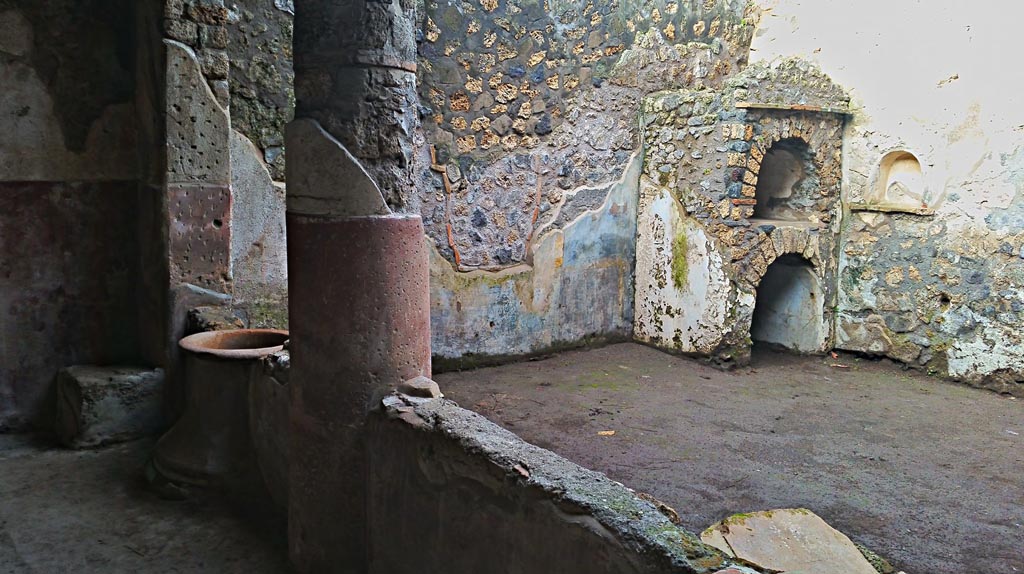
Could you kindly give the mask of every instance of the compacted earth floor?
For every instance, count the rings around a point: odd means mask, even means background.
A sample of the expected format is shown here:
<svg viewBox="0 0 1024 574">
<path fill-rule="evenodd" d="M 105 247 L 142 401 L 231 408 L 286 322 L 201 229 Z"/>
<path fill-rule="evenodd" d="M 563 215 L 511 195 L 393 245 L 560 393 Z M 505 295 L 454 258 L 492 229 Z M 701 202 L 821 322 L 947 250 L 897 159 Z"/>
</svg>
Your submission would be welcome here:
<svg viewBox="0 0 1024 574">
<path fill-rule="evenodd" d="M 440 374 L 436 378 L 447 397 L 475 410 L 527 440 L 657 498 L 677 510 L 686 528 L 698 532 L 731 514 L 776 508 L 805 507 L 910 574 L 967 574 L 1024 572 L 1024 402 L 905 370 L 893 364 L 846 356 L 806 357 L 756 349 L 751 367 L 728 372 L 635 344 L 619 344 L 597 349 L 568 352 L 545 359 L 471 371 Z"/>
<path fill-rule="evenodd" d="M 100 573 L 107 574 L 136 572 L 277 574 L 287 572 L 287 552 L 282 524 L 263 515 L 257 516 L 211 497 L 198 497 L 185 501 L 165 501 L 146 489 L 143 468 L 154 444 L 150 439 L 90 451 L 67 451 L 24 435 L 0 435 L 0 574 Z"/>
</svg>

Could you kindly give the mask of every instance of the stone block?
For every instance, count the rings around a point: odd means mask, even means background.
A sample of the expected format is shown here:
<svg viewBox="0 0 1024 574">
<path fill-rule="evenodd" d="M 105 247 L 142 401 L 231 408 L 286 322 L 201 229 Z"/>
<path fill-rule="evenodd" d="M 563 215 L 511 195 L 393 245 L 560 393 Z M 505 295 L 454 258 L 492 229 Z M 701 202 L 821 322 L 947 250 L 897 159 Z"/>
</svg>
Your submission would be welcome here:
<svg viewBox="0 0 1024 574">
<path fill-rule="evenodd" d="M 167 18 L 180 18 L 184 12 L 185 4 L 185 0 L 165 0 L 164 5 L 164 16 Z"/>
<path fill-rule="evenodd" d="M 215 49 L 219 50 L 228 48 L 229 39 L 226 26 L 216 26 L 202 25 L 199 30 L 199 34 L 200 44 L 203 49 Z"/>
<path fill-rule="evenodd" d="M 204 49 L 200 54 L 200 64 L 203 75 L 209 80 L 218 80 L 227 78 L 229 73 L 230 63 L 227 53 L 222 50 Z"/>
<path fill-rule="evenodd" d="M 235 296 L 245 301 L 274 300 L 282 298 L 287 289 L 286 228 L 285 223 L 286 197 L 282 190 L 275 185 L 266 166 L 261 160 L 261 152 L 245 135 L 233 130 L 229 141 L 232 170 L 232 193 L 231 268 Z"/>
<path fill-rule="evenodd" d="M 222 0 L 197 0 L 188 7 L 188 16 L 193 20 L 200 23 L 214 25 L 223 24 L 227 22 L 229 15 L 229 11 Z"/>
<path fill-rule="evenodd" d="M 167 95 L 166 138 L 168 142 L 167 151 L 167 181 L 171 183 L 197 183 L 229 186 L 231 182 L 230 173 L 229 142 L 230 121 L 226 110 L 219 101 L 202 74 L 200 63 L 194 51 L 187 46 L 165 39 L 164 44 L 167 51 L 167 68 L 166 73 Z"/>
<path fill-rule="evenodd" d="M 440 398 L 444 396 L 441 392 L 437 383 L 429 378 L 424 376 L 420 376 L 405 381 L 398 386 L 398 391 L 404 394 L 412 397 L 431 398 Z"/>
<path fill-rule="evenodd" d="M 72 366 L 61 370 L 58 375 L 57 388 L 57 416 L 55 429 L 62 444 L 72 448 L 87 448 L 130 440 L 158 432 L 164 426 L 161 409 L 164 374 L 163 369 L 148 369 L 131 367 Z"/>
<path fill-rule="evenodd" d="M 339 142 L 321 127 L 320 123 L 310 119 L 296 119 L 288 125 L 286 132 L 286 148 L 290 151 L 287 178 L 287 211 L 311 215 L 352 216 L 383 215 L 391 213 L 376 182 L 366 171 L 362 164 Z M 300 150 L 301 153 L 291 154 L 291 150 Z M 345 182 L 344 187 L 339 187 L 338 182 Z"/>
<path fill-rule="evenodd" d="M 764 152 L 760 146 L 753 146 L 750 153 L 753 158 L 758 162 L 760 162 L 763 160 Z"/>
<path fill-rule="evenodd" d="M 248 321 L 245 311 L 227 306 L 208 305 L 194 308 L 188 311 L 186 333 L 190 334 L 199 332 L 227 330 L 248 328 Z"/>
<path fill-rule="evenodd" d="M 165 32 L 168 38 L 178 41 L 190 46 L 196 46 L 198 38 L 198 31 L 196 23 L 171 18 L 167 18 L 164 23 Z"/>
</svg>

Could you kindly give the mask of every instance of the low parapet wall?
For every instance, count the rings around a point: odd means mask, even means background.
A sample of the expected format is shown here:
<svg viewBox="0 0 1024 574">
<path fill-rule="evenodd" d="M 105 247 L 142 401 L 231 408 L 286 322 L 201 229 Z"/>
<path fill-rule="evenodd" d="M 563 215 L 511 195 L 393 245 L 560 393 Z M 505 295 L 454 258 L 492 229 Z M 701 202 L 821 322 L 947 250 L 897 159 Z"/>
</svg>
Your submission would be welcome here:
<svg viewBox="0 0 1024 574">
<path fill-rule="evenodd" d="M 570 573 L 715 573 L 732 566 L 726 557 L 676 526 L 651 503 L 637 497 L 633 491 L 599 473 L 584 468 L 525 441 L 476 414 L 444 399 L 426 400 L 393 395 L 385 399 L 383 413 L 371 421 L 368 512 L 371 572 L 394 574 L 425 572 L 511 574 Z M 729 573 L 756 572 L 740 568 Z"/>
</svg>

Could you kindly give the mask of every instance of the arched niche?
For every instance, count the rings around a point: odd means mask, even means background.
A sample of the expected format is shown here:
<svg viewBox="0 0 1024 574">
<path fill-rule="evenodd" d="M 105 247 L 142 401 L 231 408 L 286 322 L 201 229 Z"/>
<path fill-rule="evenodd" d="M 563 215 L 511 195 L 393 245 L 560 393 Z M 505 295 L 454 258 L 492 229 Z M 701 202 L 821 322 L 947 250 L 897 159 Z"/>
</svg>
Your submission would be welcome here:
<svg viewBox="0 0 1024 574">
<path fill-rule="evenodd" d="M 757 288 L 755 307 L 750 332 L 752 341 L 780 346 L 794 351 L 810 353 L 821 351 L 828 336 L 824 318 L 824 296 L 818 276 L 810 262 L 801 256 L 793 254 L 781 255 L 770 265 Z"/>
<path fill-rule="evenodd" d="M 929 215 L 933 213 L 933 206 L 929 205 L 930 197 L 925 181 L 920 160 L 914 153 L 903 149 L 889 151 L 880 159 L 869 188 L 862 203 L 851 205 L 853 210 L 870 211 L 901 212 Z"/>
<path fill-rule="evenodd" d="M 880 160 L 876 185 L 875 196 L 879 199 L 879 203 L 893 205 L 906 205 L 918 208 L 926 208 L 925 186 L 920 162 L 914 154 L 905 150 L 896 150 L 888 153 Z"/>
<path fill-rule="evenodd" d="M 812 214 L 816 199 L 813 193 L 817 187 L 817 170 L 813 160 L 813 154 L 806 142 L 799 138 L 785 138 L 774 143 L 765 153 L 760 166 L 756 188 L 753 218 L 768 220 L 795 221 L 808 219 Z"/>
</svg>

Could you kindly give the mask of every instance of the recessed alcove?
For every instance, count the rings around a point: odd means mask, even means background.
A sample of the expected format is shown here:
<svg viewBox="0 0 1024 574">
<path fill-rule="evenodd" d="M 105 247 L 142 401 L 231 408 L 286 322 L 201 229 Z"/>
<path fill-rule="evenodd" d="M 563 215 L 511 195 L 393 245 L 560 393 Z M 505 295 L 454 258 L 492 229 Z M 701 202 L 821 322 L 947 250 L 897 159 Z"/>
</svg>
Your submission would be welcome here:
<svg viewBox="0 0 1024 574">
<path fill-rule="evenodd" d="M 800 255 L 786 254 L 775 260 L 768 268 L 757 289 L 755 308 L 750 331 L 752 341 L 783 347 L 798 352 L 815 352 L 821 350 L 825 334 L 823 319 L 823 295 L 819 280 L 812 265 Z"/>
<path fill-rule="evenodd" d="M 874 197 L 882 204 L 895 205 L 905 205 L 916 208 L 928 208 L 925 193 L 925 188 L 920 161 L 914 154 L 904 150 L 898 150 L 886 154 L 880 162 Z"/>
<path fill-rule="evenodd" d="M 813 160 L 813 153 L 806 142 L 798 138 L 786 138 L 775 143 L 765 153 L 760 166 L 755 194 L 754 219 L 785 221 L 807 220 L 812 213 L 816 199 L 813 195 L 818 183 L 816 167 Z"/>
<path fill-rule="evenodd" d="M 851 209 L 858 211 L 903 212 L 930 216 L 934 211 L 919 158 L 910 151 L 900 149 L 888 152 L 881 158 L 862 201 L 851 204 Z"/>
</svg>

